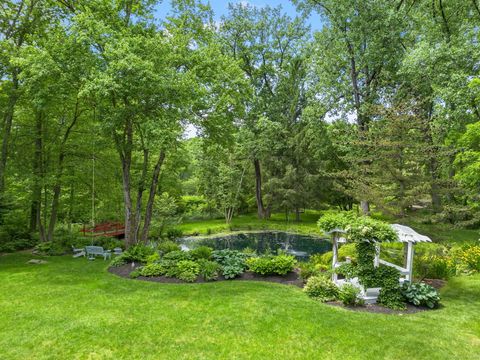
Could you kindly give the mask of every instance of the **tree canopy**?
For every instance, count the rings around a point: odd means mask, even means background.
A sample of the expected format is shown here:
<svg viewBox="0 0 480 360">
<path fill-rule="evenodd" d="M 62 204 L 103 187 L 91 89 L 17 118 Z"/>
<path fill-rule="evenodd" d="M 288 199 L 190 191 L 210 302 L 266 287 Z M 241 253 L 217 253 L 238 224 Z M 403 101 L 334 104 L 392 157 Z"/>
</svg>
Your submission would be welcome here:
<svg viewBox="0 0 480 360">
<path fill-rule="evenodd" d="M 344 0 L 296 0 L 297 16 L 291 17 L 279 7 L 230 4 L 227 13 L 219 19 L 205 1 L 175 0 L 168 16 L 156 19 L 157 1 L 67 1 L 7 0 L 0 7 L 0 228 L 5 237 L 36 236 L 42 241 L 54 241 L 58 228 L 74 229 L 107 221 L 124 222 L 126 246 L 146 241 L 164 231 L 171 218 L 223 217 L 228 224 L 236 214 L 256 212 L 263 220 L 278 212 L 299 222 L 304 209 L 355 209 L 364 214 L 377 210 L 400 218 L 419 208 L 433 218 L 465 226 L 480 225 L 479 192 L 480 53 L 479 44 L 480 4 L 476 1 L 372 0 L 352 2 Z M 321 19 L 323 27 L 315 32 L 308 25 L 307 16 Z"/>
</svg>

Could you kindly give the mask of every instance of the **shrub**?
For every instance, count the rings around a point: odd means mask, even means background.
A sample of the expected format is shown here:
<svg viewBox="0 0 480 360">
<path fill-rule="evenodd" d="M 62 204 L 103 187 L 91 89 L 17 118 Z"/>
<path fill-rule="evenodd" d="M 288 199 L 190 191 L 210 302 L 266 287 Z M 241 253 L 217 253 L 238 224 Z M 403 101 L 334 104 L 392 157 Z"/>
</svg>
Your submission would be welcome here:
<svg viewBox="0 0 480 360">
<path fill-rule="evenodd" d="M 435 244 L 418 244 L 415 249 L 416 255 L 414 258 L 414 264 L 415 276 L 421 279 L 428 278 L 447 279 L 456 274 L 456 265 L 450 250 L 445 247 L 446 246 Z"/>
<path fill-rule="evenodd" d="M 164 275 L 166 271 L 165 267 L 160 263 L 151 263 L 144 266 L 139 270 L 139 274 L 146 277 L 159 276 Z"/>
<path fill-rule="evenodd" d="M 127 262 L 135 262 L 146 263 L 149 256 L 153 254 L 154 253 L 154 249 L 148 246 L 146 246 L 142 244 L 137 244 L 127 249 L 123 254 L 124 257 Z"/>
<path fill-rule="evenodd" d="M 178 262 L 177 261 L 169 260 L 162 260 L 157 264 L 159 264 L 163 267 L 164 271 L 164 275 L 168 277 L 176 277 L 178 272 L 178 270 L 177 266 Z"/>
<path fill-rule="evenodd" d="M 212 258 L 222 266 L 222 270 L 223 276 L 227 279 L 233 278 L 243 273 L 246 267 L 245 261 L 249 256 L 235 250 L 226 249 L 222 250 L 212 251 Z"/>
<path fill-rule="evenodd" d="M 247 255 L 252 256 L 256 255 L 256 250 L 253 249 L 249 247 L 247 247 L 243 249 L 242 252 L 243 253 Z"/>
<path fill-rule="evenodd" d="M 153 254 L 148 256 L 147 259 L 146 263 L 148 264 L 152 264 L 158 262 L 160 259 L 160 254 L 159 256 L 158 252 L 154 252 Z"/>
<path fill-rule="evenodd" d="M 281 254 L 276 256 L 253 257 L 246 260 L 246 263 L 249 269 L 254 272 L 259 274 L 266 275 L 276 274 L 281 275 L 286 275 L 287 273 L 292 271 L 296 263 L 296 261 L 294 257 L 290 255 Z"/>
<path fill-rule="evenodd" d="M 123 265 L 127 263 L 128 262 L 126 257 L 124 253 L 114 258 L 113 259 L 110 264 L 111 267 L 118 267 Z"/>
<path fill-rule="evenodd" d="M 320 275 L 320 271 L 321 272 L 315 264 L 311 262 L 303 262 L 299 263 L 300 274 L 300 278 L 305 281 L 309 279 L 310 277 Z"/>
<path fill-rule="evenodd" d="M 332 266 L 332 263 L 333 255 L 332 251 L 327 252 L 322 254 L 315 254 L 311 255 L 309 259 L 310 261 L 311 262 L 315 264 L 319 264 L 327 266 Z"/>
<path fill-rule="evenodd" d="M 117 239 L 112 237 L 96 237 L 93 241 L 93 245 L 98 246 L 100 246 L 107 250 L 111 250 L 118 247 L 119 248 L 124 248 L 124 246 L 123 241 Z M 78 241 L 77 239 L 74 244 L 71 245 L 78 246 Z M 89 240 L 91 239 L 86 239 Z"/>
<path fill-rule="evenodd" d="M 20 250 L 29 249 L 33 247 L 34 247 L 37 242 L 36 240 L 30 237 L 25 237 L 27 238 L 23 238 L 13 239 L 11 240 L 6 242 L 0 243 L 0 252 L 14 252 Z"/>
<path fill-rule="evenodd" d="M 10 241 L 0 244 L 0 253 L 4 252 L 6 253 L 13 252 L 17 251 L 17 245 L 16 243 L 12 241 Z"/>
<path fill-rule="evenodd" d="M 359 298 L 360 290 L 359 288 L 351 284 L 347 283 L 348 284 L 345 284 L 339 289 L 338 294 L 338 298 L 344 305 L 349 306 L 363 305 L 364 302 L 363 299 Z"/>
<path fill-rule="evenodd" d="M 169 229 L 168 228 L 166 235 L 169 240 L 174 240 L 178 238 L 182 237 L 183 233 L 181 229 L 173 228 Z"/>
<path fill-rule="evenodd" d="M 157 247 L 157 249 L 161 254 L 165 254 L 169 253 L 173 251 L 179 251 L 182 249 L 181 248 L 178 244 L 173 241 L 168 240 L 166 241 L 160 242 Z"/>
<path fill-rule="evenodd" d="M 463 249 L 459 251 L 455 254 L 456 261 L 460 263 L 460 270 L 467 273 L 471 273 L 480 272 L 480 246 L 476 245 L 474 246 L 470 246 Z"/>
<path fill-rule="evenodd" d="M 351 263 L 344 263 L 335 269 L 336 273 L 343 275 L 346 279 L 351 279 L 357 276 L 358 274 L 358 266 L 355 265 Z"/>
<path fill-rule="evenodd" d="M 177 272 L 176 277 L 181 280 L 189 282 L 194 282 L 197 278 L 200 272 L 200 266 L 196 262 L 189 260 L 183 260 L 178 262 L 177 267 Z"/>
<path fill-rule="evenodd" d="M 137 278 L 141 275 L 141 271 L 137 269 L 129 273 L 129 277 L 132 278 Z"/>
<path fill-rule="evenodd" d="M 176 251 L 172 251 L 164 255 L 163 258 L 164 260 L 168 260 L 172 261 L 177 262 L 184 260 L 191 260 L 191 258 L 192 258 L 190 253 L 185 251 L 178 250 Z"/>
<path fill-rule="evenodd" d="M 218 278 L 219 272 L 221 268 L 219 264 L 213 261 L 211 261 L 204 259 L 200 259 L 198 262 L 199 267 L 200 265 L 200 270 L 199 274 L 207 281 L 214 280 Z"/>
<path fill-rule="evenodd" d="M 324 276 L 314 276 L 309 278 L 304 288 L 304 292 L 309 296 L 322 302 L 335 300 L 338 295 L 338 289 L 336 285 L 328 278 Z"/>
<path fill-rule="evenodd" d="M 347 243 L 339 247 L 338 256 L 338 261 L 345 261 L 348 256 L 354 263 L 357 261 L 357 252 L 355 243 Z M 310 257 L 310 261 L 314 262 L 316 264 L 321 264 L 330 267 L 332 266 L 333 254 L 334 252 L 330 251 L 322 254 L 315 254 Z"/>
<path fill-rule="evenodd" d="M 194 249 L 190 251 L 191 254 L 194 259 L 207 259 L 207 260 L 211 258 L 213 249 L 207 246 L 201 246 L 199 247 Z"/>
<path fill-rule="evenodd" d="M 51 256 L 64 255 L 66 252 L 65 248 L 58 243 L 51 241 L 47 241 L 49 242 L 42 242 L 36 245 L 35 247 L 35 251 Z"/>
<path fill-rule="evenodd" d="M 402 294 L 408 302 L 414 305 L 419 306 L 426 306 L 430 308 L 435 308 L 438 306 L 440 299 L 439 295 L 436 289 L 429 285 L 424 283 L 404 283 L 401 289 Z"/>
<path fill-rule="evenodd" d="M 418 277 L 422 279 L 426 278 L 443 279 L 447 279 L 455 275 L 456 269 L 454 264 L 449 257 L 432 254 L 426 254 L 421 256 L 417 256 L 414 259 L 414 264 L 415 272 Z"/>
</svg>

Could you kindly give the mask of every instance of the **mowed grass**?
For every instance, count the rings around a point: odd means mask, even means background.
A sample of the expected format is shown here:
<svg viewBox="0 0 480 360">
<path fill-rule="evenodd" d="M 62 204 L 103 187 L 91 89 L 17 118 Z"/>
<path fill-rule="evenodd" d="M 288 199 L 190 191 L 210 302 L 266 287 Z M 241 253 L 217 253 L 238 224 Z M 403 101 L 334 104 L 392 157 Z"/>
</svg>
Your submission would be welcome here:
<svg viewBox="0 0 480 360">
<path fill-rule="evenodd" d="M 242 230 L 274 230 L 294 232 L 306 234 L 320 234 L 319 230 L 316 224 L 322 212 L 312 210 L 308 210 L 301 214 L 301 222 L 295 222 L 292 214 L 287 222 L 284 214 L 272 214 L 271 218 L 267 220 L 258 219 L 256 214 L 241 215 L 234 217 L 230 224 L 226 224 L 224 219 L 188 220 L 174 227 L 181 230 L 186 235 L 195 235 L 193 234 L 205 235 L 211 233 L 221 233 Z"/>
<path fill-rule="evenodd" d="M 42 265 L 29 265 L 25 263 L 33 256 L 26 254 L 0 255 L 0 359 L 7 359 L 396 359 L 478 359 L 480 352 L 480 276 L 455 278 L 441 291 L 443 307 L 437 310 L 402 316 L 354 312 L 320 303 L 310 299 L 298 288 L 277 284 L 235 281 L 203 284 L 162 284 L 119 278 L 106 271 L 106 263 L 99 259 L 92 262 L 82 258 L 60 257 L 45 258 L 49 263 Z"/>
</svg>

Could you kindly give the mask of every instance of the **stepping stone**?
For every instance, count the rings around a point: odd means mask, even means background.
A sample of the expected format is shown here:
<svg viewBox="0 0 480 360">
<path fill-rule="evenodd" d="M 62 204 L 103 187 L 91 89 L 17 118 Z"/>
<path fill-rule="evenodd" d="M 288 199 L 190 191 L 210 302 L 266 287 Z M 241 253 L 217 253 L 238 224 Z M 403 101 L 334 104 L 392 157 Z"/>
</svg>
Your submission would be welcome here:
<svg viewBox="0 0 480 360">
<path fill-rule="evenodd" d="M 48 261 L 37 259 L 32 259 L 27 262 L 29 264 L 46 264 L 47 262 Z"/>
</svg>

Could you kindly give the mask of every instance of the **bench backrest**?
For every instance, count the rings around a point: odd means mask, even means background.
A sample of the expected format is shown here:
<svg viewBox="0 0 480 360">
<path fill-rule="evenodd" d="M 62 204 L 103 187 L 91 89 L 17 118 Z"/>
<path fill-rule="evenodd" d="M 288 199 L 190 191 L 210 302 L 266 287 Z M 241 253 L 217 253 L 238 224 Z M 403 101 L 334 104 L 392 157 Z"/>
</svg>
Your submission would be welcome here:
<svg viewBox="0 0 480 360">
<path fill-rule="evenodd" d="M 105 251 L 104 251 L 103 247 L 99 246 L 86 246 L 85 248 L 87 253 L 94 254 L 104 254 Z"/>
</svg>

